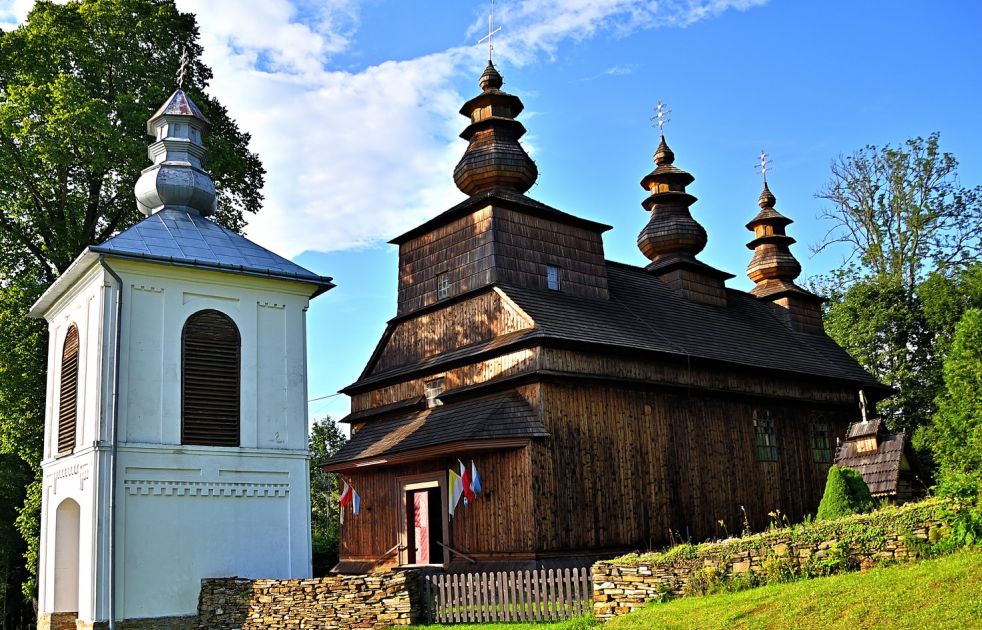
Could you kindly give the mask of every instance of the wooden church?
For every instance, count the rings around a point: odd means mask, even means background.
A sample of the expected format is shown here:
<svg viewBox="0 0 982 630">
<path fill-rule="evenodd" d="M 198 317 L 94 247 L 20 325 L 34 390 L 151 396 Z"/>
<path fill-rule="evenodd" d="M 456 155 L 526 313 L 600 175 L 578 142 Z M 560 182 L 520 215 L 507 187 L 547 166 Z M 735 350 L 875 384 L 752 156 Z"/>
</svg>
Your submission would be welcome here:
<svg viewBox="0 0 982 630">
<path fill-rule="evenodd" d="M 340 572 L 361 572 L 399 565 L 441 565 L 450 570 L 497 566 L 523 567 L 583 563 L 600 556 L 662 546 L 675 536 L 697 540 L 740 530 L 745 517 L 753 528 L 763 528 L 776 508 L 794 520 L 816 510 L 836 444 L 857 414 L 857 393 L 864 388 L 874 401 L 889 392 L 824 334 L 819 297 L 794 284 L 801 269 L 788 247 L 794 242 L 766 184 L 759 200 L 760 211 L 750 220 L 752 259 L 746 272 L 756 285 L 750 294 L 724 286 L 732 275 L 697 260 L 708 234 L 689 212 L 696 199 L 685 190 L 695 177 L 679 168 L 663 136 L 655 154 L 655 169 L 642 179 L 649 221 L 641 229 L 637 242 L 648 263 L 637 266 L 605 260 L 602 235 L 610 226 L 568 214 L 524 195 L 537 179 L 537 168 L 518 142 L 526 130 L 516 118 L 524 107 L 519 98 L 501 90 L 503 79 L 490 61 L 480 79 L 481 92 L 460 109 L 470 122 L 461 136 L 470 142 L 453 175 L 466 200 L 391 241 L 399 247 L 398 307 L 359 379 L 342 391 L 351 396 L 351 441 L 324 466 L 343 477 L 361 495 L 360 513 L 347 506 L 342 531 Z M 479 471 L 483 493 L 448 514 L 448 472 L 461 462 Z"/>
</svg>

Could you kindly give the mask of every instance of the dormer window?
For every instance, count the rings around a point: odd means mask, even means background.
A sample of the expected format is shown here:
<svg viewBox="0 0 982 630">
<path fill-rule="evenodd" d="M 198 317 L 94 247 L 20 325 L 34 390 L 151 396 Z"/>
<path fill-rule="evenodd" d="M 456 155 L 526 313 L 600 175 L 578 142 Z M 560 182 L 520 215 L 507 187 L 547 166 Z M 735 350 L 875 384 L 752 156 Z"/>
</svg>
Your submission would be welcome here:
<svg viewBox="0 0 982 630">
<path fill-rule="evenodd" d="M 552 266 L 547 266 L 547 289 L 559 291 L 561 287 L 560 284 L 560 271 L 558 267 Z"/>
<path fill-rule="evenodd" d="M 443 377 L 439 377 L 424 382 L 424 390 L 427 404 L 427 408 L 432 408 L 444 404 L 439 400 L 439 396 L 443 393 L 445 381 Z"/>
<path fill-rule="evenodd" d="M 449 295 L 450 283 L 449 274 L 447 273 L 442 273 L 437 276 L 437 299 L 446 299 Z"/>
</svg>

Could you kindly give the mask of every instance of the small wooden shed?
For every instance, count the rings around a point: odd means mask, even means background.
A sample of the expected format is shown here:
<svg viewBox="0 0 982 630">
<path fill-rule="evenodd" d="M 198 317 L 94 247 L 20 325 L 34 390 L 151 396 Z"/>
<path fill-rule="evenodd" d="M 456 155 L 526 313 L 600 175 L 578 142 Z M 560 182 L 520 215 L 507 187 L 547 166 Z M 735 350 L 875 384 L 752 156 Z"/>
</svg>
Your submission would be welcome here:
<svg viewBox="0 0 982 630">
<path fill-rule="evenodd" d="M 874 497 L 894 499 L 902 503 L 923 494 L 924 485 L 917 473 L 915 457 L 904 432 L 890 433 L 883 418 L 874 418 L 852 423 L 848 426 L 846 438 L 838 447 L 835 459 L 836 465 L 853 469 L 860 473 Z"/>
</svg>

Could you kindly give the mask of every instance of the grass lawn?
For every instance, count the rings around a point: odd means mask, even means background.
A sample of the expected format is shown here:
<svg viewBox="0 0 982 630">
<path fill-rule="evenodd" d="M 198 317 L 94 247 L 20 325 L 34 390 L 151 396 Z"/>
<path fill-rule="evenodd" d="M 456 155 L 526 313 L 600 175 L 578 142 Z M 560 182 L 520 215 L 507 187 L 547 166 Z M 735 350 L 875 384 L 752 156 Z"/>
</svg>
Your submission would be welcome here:
<svg viewBox="0 0 982 630">
<path fill-rule="evenodd" d="M 602 626 L 604 630 L 639 629 L 721 629 L 725 628 L 822 630 L 867 628 L 912 629 L 941 629 L 982 628 L 982 552 L 966 551 L 945 557 L 912 564 L 757 588 L 736 593 L 679 599 L 665 604 L 653 604 L 633 614 L 618 618 Z M 581 619 L 555 624 L 492 624 L 457 626 L 467 630 L 576 630 L 592 627 L 590 620 Z"/>
</svg>

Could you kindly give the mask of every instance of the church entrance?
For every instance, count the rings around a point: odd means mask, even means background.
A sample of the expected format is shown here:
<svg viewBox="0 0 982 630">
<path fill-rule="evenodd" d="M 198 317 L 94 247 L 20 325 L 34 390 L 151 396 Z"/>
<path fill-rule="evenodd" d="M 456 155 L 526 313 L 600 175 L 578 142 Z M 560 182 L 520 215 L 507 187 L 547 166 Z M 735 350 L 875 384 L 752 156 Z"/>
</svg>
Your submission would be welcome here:
<svg viewBox="0 0 982 630">
<path fill-rule="evenodd" d="M 79 568 L 80 538 L 80 505 L 72 499 L 66 499 L 58 506 L 55 516 L 54 573 L 54 613 L 68 613 L 75 617 L 79 608 Z"/>
<path fill-rule="evenodd" d="M 402 484 L 403 503 L 405 516 L 401 538 L 403 542 L 402 565 L 444 565 L 446 553 L 444 532 L 446 531 L 444 494 L 440 480 L 434 479 Z"/>
</svg>

